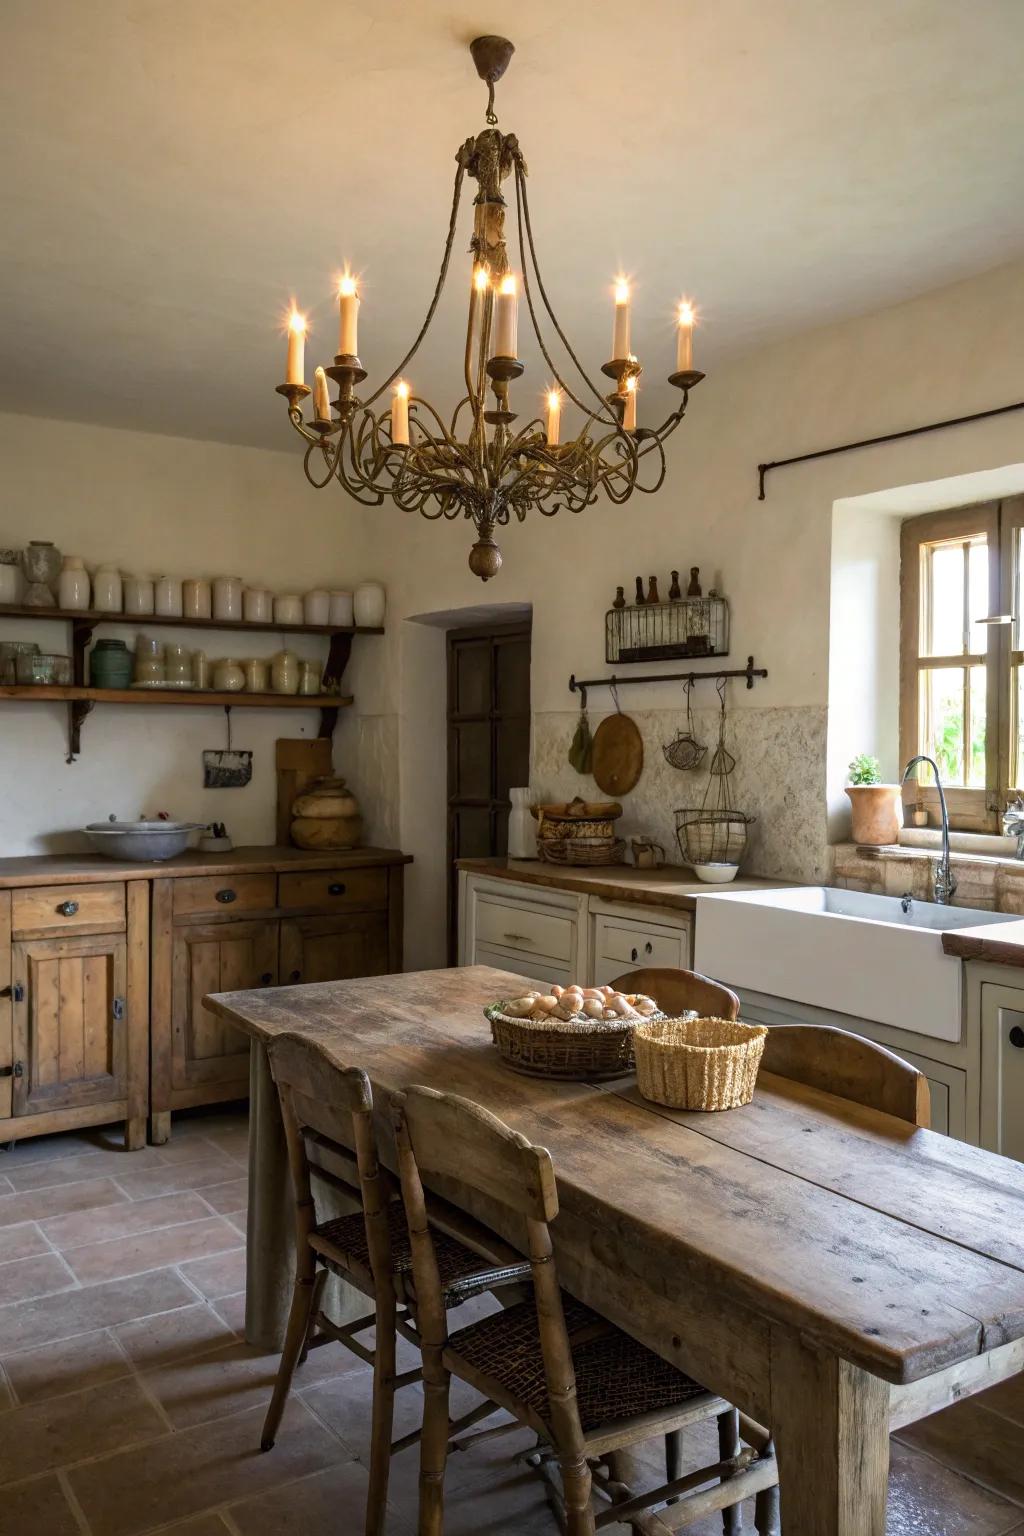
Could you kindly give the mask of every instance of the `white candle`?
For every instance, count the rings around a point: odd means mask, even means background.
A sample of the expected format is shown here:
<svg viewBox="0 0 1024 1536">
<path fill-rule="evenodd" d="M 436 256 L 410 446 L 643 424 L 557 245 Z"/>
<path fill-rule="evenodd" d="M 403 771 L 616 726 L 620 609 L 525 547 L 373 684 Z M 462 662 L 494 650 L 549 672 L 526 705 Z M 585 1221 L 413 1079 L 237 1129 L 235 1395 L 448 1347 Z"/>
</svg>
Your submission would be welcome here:
<svg viewBox="0 0 1024 1536">
<path fill-rule="evenodd" d="M 635 375 L 630 375 L 626 381 L 625 408 L 623 418 L 623 430 L 628 431 L 635 431 L 637 424 L 637 381 Z"/>
<path fill-rule="evenodd" d="M 516 280 L 513 274 L 509 273 L 502 278 L 499 290 L 494 302 L 494 337 L 492 351 L 492 356 L 516 359 L 517 355 L 517 301 Z"/>
<path fill-rule="evenodd" d="M 339 310 L 340 314 L 339 337 L 339 354 L 354 356 L 358 356 L 358 322 L 359 300 L 355 279 L 347 275 L 340 280 L 339 289 Z"/>
<path fill-rule="evenodd" d="M 288 339 L 286 377 L 286 384 L 304 385 L 304 351 L 306 328 L 306 318 L 293 309 L 289 317 L 288 326 Z"/>
<path fill-rule="evenodd" d="M 323 421 L 331 421 L 331 410 L 329 397 L 327 377 L 322 366 L 318 366 L 315 371 L 314 394 L 314 414 L 316 419 Z"/>
<path fill-rule="evenodd" d="M 628 283 L 623 279 L 617 279 L 615 287 L 615 302 L 612 351 L 612 361 L 626 360 L 630 355 L 630 293 Z"/>
<path fill-rule="evenodd" d="M 398 446 L 409 446 L 409 385 L 404 381 L 399 381 L 396 386 L 391 409 L 391 426 L 392 444 Z"/>
<path fill-rule="evenodd" d="M 547 414 L 546 435 L 548 447 L 553 447 L 559 445 L 560 435 L 561 393 L 557 390 L 551 390 L 547 397 Z"/>
<path fill-rule="evenodd" d="M 678 314 L 677 351 L 676 372 L 688 372 L 692 370 L 692 335 L 695 316 L 693 306 L 687 301 L 679 303 Z"/>
</svg>

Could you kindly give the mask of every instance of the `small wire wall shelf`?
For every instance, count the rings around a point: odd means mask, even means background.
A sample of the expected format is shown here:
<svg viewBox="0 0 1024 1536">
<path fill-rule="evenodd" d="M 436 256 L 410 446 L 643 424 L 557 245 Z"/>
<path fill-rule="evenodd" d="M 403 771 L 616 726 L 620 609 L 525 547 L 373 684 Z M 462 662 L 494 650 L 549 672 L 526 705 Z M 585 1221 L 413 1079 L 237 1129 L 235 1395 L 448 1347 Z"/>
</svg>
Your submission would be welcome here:
<svg viewBox="0 0 1024 1536">
<path fill-rule="evenodd" d="M 661 603 L 639 605 L 609 610 L 606 615 L 606 661 L 610 663 L 627 663 L 672 659 L 726 656 L 729 650 L 729 605 L 725 598 L 714 596 L 702 596 Z"/>
</svg>

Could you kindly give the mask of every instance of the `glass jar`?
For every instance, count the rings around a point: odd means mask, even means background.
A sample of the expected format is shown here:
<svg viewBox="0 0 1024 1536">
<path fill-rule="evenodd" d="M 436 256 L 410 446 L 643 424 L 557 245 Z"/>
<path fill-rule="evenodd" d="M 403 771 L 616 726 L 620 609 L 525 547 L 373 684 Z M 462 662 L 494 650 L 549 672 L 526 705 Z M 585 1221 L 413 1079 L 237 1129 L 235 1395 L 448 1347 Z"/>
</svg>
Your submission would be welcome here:
<svg viewBox="0 0 1024 1536">
<path fill-rule="evenodd" d="M 192 685 L 195 690 L 208 690 L 211 685 L 211 669 L 209 660 L 203 650 L 196 650 L 192 656 Z"/>
<path fill-rule="evenodd" d="M 318 662 L 311 660 L 302 660 L 300 668 L 299 693 L 305 696 L 319 696 L 321 692 L 321 668 Z"/>
<path fill-rule="evenodd" d="M 39 653 L 39 646 L 36 642 L 16 641 L 0 641 L 0 684 L 17 684 L 17 658 L 22 655 L 34 655 Z"/>
<path fill-rule="evenodd" d="M 245 686 L 245 673 L 240 663 L 235 658 L 224 658 L 219 660 L 214 664 L 213 675 L 213 684 L 215 690 L 223 692 L 238 692 L 243 690 Z"/>
<path fill-rule="evenodd" d="M 247 691 L 254 693 L 266 693 L 269 689 L 269 676 L 270 666 L 267 660 L 263 658 L 251 658 L 245 664 L 245 686 Z"/>
<path fill-rule="evenodd" d="M 190 579 L 183 582 L 182 590 L 182 612 L 185 617 L 200 619 L 212 617 L 212 591 L 210 583 L 204 579 Z"/>
<path fill-rule="evenodd" d="M 140 633 L 136 638 L 134 674 L 134 686 L 149 687 L 163 687 L 165 680 L 164 652 L 162 643 L 158 640 Z"/>
<path fill-rule="evenodd" d="M 111 566 L 103 565 L 96 570 L 93 579 L 93 594 L 92 598 L 94 611 L 120 613 L 123 609 L 123 585 L 120 571 Z"/>
<path fill-rule="evenodd" d="M 179 688 L 192 688 L 192 663 L 191 652 L 183 645 L 176 643 L 170 643 L 165 646 L 165 678 L 168 685 Z"/>
<path fill-rule="evenodd" d="M 183 590 L 182 581 L 162 575 L 155 583 L 154 598 L 155 613 L 162 617 L 181 617 L 183 613 Z"/>
<path fill-rule="evenodd" d="M 300 670 L 299 659 L 295 653 L 285 650 L 278 653 L 272 658 L 271 679 L 273 691 L 282 694 L 294 694 L 298 692 L 300 681 Z"/>
<path fill-rule="evenodd" d="M 240 577 L 228 576 L 216 577 L 213 584 L 213 618 L 225 621 L 242 621 L 242 597 L 243 585 Z"/>
<path fill-rule="evenodd" d="M 126 689 L 131 685 L 134 659 L 124 640 L 114 639 L 100 639 L 92 648 L 89 662 L 90 682 L 93 687 L 112 689 Z"/>
<path fill-rule="evenodd" d="M 20 654 L 16 661 L 16 676 L 18 684 L 39 686 L 43 685 L 70 686 L 72 677 L 72 665 L 70 656 L 54 653 Z"/>
<path fill-rule="evenodd" d="M 64 556 L 63 566 L 58 583 L 58 606 L 65 610 L 88 610 L 90 601 L 90 580 L 81 558 L 73 555 Z"/>
<path fill-rule="evenodd" d="M 142 616 L 152 615 L 154 611 L 154 584 L 152 578 L 148 576 L 130 575 L 124 579 L 124 613 Z"/>
</svg>

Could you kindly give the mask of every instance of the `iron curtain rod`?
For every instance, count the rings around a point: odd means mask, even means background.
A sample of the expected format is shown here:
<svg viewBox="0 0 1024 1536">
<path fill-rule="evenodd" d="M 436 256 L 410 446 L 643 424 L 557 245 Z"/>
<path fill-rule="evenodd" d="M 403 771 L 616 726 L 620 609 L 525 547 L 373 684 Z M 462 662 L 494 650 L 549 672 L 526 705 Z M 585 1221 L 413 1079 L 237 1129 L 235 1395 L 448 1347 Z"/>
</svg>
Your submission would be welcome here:
<svg viewBox="0 0 1024 1536">
<path fill-rule="evenodd" d="M 615 687 L 650 683 L 679 682 L 693 684 L 703 681 L 734 678 L 744 678 L 748 689 L 753 688 L 754 678 L 767 678 L 767 669 L 755 668 L 753 656 L 749 656 L 745 669 L 738 669 L 626 677 L 622 678 L 613 674 L 610 678 L 579 680 L 572 674 L 569 681 L 569 691 L 580 691 L 584 709 L 587 703 L 587 690 L 594 687 Z"/>
<path fill-rule="evenodd" d="M 929 424 L 893 432 L 824 449 L 806 453 L 758 465 L 759 485 L 759 500 L 766 500 L 765 479 L 769 471 L 854 450 L 904 439 L 938 430 L 954 427 L 1024 409 L 1024 400 L 1010 404 Z"/>
</svg>

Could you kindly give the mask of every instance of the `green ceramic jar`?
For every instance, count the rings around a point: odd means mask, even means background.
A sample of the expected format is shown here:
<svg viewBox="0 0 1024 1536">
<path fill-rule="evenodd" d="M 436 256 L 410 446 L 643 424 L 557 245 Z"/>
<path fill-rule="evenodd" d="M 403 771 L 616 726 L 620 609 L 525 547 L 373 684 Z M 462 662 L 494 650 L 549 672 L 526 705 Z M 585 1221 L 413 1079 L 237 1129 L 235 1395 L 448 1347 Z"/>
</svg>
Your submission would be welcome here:
<svg viewBox="0 0 1024 1536">
<path fill-rule="evenodd" d="M 93 687 L 111 689 L 127 689 L 131 684 L 133 672 L 133 656 L 122 639 L 101 639 L 94 645 L 90 657 L 90 679 Z"/>
</svg>

